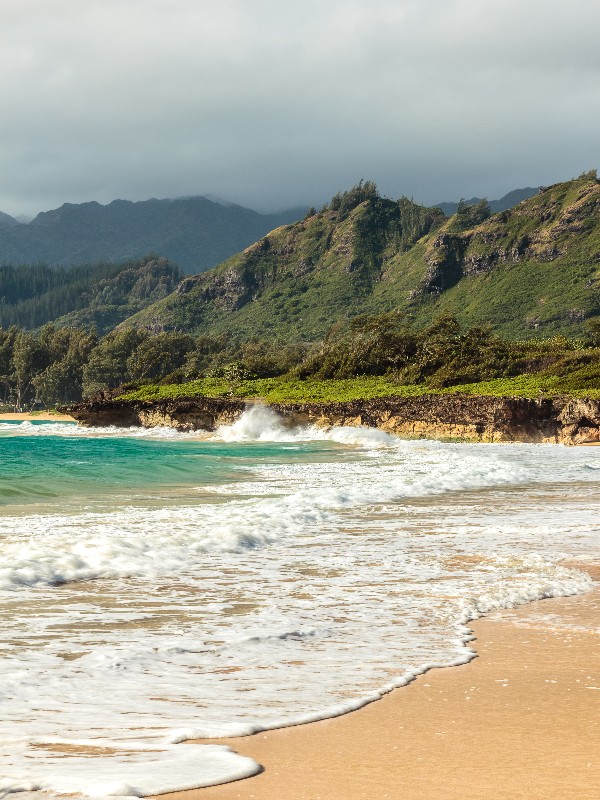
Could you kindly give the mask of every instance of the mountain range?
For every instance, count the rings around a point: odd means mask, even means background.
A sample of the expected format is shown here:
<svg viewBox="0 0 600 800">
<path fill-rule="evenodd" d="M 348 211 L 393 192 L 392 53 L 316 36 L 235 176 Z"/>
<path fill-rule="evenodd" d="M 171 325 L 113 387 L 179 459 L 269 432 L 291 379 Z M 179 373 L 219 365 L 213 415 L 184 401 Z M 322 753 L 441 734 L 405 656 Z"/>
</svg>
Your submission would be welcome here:
<svg viewBox="0 0 600 800">
<path fill-rule="evenodd" d="M 78 265 L 99 262 L 121 263 L 153 254 L 167 258 L 176 263 L 184 272 L 194 274 L 210 269 L 254 242 L 273 229 L 300 220 L 307 211 L 306 207 L 293 208 L 274 214 L 263 214 L 212 196 L 197 196 L 162 200 L 153 199 L 139 202 L 116 200 L 106 205 L 95 202 L 76 204 L 65 203 L 58 209 L 40 213 L 28 223 L 21 223 L 7 214 L 0 212 L 0 264 L 45 264 L 53 267 Z M 501 211 L 536 193 L 537 189 L 526 188 L 513 191 L 490 204 L 493 211 Z M 455 214 L 459 203 L 446 202 L 439 205 L 447 216 Z M 471 198 L 466 204 L 476 204 L 480 198 Z"/>
<path fill-rule="evenodd" d="M 66 203 L 57 209 L 38 214 L 31 222 L 23 224 L 6 214 L 0 213 L 0 264 L 14 265 L 44 263 L 50 266 L 67 266 L 98 262 L 123 262 L 153 254 L 165 257 L 175 262 L 186 273 L 197 273 L 211 268 L 279 226 L 293 222 L 305 215 L 306 208 L 291 209 L 274 214 L 262 214 L 239 205 L 216 202 L 205 197 L 186 197 L 170 200 L 151 199 L 137 202 L 117 200 L 105 205 L 95 202 L 76 204 Z"/>
<path fill-rule="evenodd" d="M 522 189 L 518 189 L 511 191 L 498 200 L 489 201 L 490 210 L 494 213 L 504 211 L 537 194 L 543 187 L 527 187 Z M 458 202 L 442 202 L 435 205 L 442 209 L 446 216 L 451 216 L 457 212 L 459 204 Z M 475 205 L 481 202 L 484 198 L 473 197 L 462 201 L 467 205 Z"/>
<path fill-rule="evenodd" d="M 439 207 L 427 208 L 403 197 L 397 201 L 380 197 L 374 184 L 367 182 L 335 196 L 320 212 L 311 211 L 298 221 L 286 224 L 286 214 L 297 218 L 299 211 L 263 216 L 237 206 L 224 206 L 202 197 L 171 201 L 115 202 L 103 207 L 96 203 L 65 207 L 38 217 L 28 225 L 8 223 L 0 229 L 0 244 L 22 228 L 45 232 L 47 243 L 67 229 L 74 244 L 87 219 L 87 231 L 108 231 L 105 242 L 117 231 L 132 252 L 139 244 L 132 232 L 153 229 L 149 222 L 154 213 L 156 236 L 172 232 L 171 245 L 189 254 L 213 232 L 213 259 L 235 246 L 239 249 L 212 269 L 185 277 L 173 262 L 160 255 L 122 264 L 94 264 L 70 269 L 42 267 L 0 267 L 0 324 L 33 328 L 48 322 L 95 327 L 103 334 L 117 326 L 229 336 L 241 340 L 257 337 L 274 340 L 313 341 L 324 336 L 333 324 L 343 325 L 360 315 L 398 312 L 416 326 L 424 326 L 441 315 L 452 314 L 464 325 L 489 324 L 498 333 L 513 339 L 583 334 L 587 319 L 600 317 L 600 185 L 594 171 L 575 179 L 541 189 L 516 205 L 492 215 L 486 203 L 464 204 L 449 219 Z M 277 227 L 252 239 L 252 226 L 273 226 Z M 80 240 L 80 249 L 91 259 L 89 241 Z M 98 219 L 113 220 L 106 228 L 98 227 Z M 168 227 L 167 220 L 179 221 L 179 226 Z M 236 229 L 235 219 L 248 223 Z M 193 227 L 200 215 L 204 222 Z M 251 244 L 236 245 L 250 238 Z"/>
</svg>

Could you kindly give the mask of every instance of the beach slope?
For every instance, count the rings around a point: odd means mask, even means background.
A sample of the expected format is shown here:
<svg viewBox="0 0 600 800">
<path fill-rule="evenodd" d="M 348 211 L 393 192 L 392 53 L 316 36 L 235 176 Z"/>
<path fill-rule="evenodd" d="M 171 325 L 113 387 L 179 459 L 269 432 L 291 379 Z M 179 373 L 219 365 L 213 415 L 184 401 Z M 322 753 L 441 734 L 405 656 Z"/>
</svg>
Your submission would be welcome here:
<svg viewBox="0 0 600 800">
<path fill-rule="evenodd" d="M 237 751 L 263 764 L 264 772 L 254 778 L 217 787 L 163 796 L 163 800 L 318 800 L 379 800 L 383 798 L 410 800 L 596 800 L 600 795 L 600 589 L 582 596 L 539 601 L 514 610 L 494 614 L 473 624 L 478 658 L 464 666 L 433 670 L 381 700 L 343 717 L 226 741 Z M 600 568 L 593 577 L 600 578 Z"/>
</svg>

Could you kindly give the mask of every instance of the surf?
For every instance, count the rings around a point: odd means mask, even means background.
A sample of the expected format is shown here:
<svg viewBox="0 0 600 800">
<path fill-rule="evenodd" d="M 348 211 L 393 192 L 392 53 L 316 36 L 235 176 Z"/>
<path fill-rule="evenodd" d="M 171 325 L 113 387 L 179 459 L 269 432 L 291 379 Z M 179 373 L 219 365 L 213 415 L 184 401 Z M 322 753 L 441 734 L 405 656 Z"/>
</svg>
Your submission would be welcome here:
<svg viewBox="0 0 600 800">
<path fill-rule="evenodd" d="M 2 625 L 0 672 L 0 767 L 3 791 L 33 790 L 94 795 L 143 795 L 216 783 L 254 773 L 258 765 L 219 746 L 182 746 L 189 738 L 240 735 L 347 713 L 435 666 L 464 663 L 470 659 L 468 620 L 542 597 L 586 592 L 592 581 L 583 573 L 560 564 L 565 557 L 585 559 L 595 554 L 600 496 L 594 453 L 584 449 L 523 445 L 465 445 L 405 441 L 373 429 L 291 428 L 269 410 L 252 408 L 234 424 L 199 437 L 172 431 L 154 438 L 131 431 L 46 430 L 45 434 L 1 433 L 0 478 L 52 487 L 54 496 L 11 498 L 0 520 L 0 597 Z"/>
</svg>

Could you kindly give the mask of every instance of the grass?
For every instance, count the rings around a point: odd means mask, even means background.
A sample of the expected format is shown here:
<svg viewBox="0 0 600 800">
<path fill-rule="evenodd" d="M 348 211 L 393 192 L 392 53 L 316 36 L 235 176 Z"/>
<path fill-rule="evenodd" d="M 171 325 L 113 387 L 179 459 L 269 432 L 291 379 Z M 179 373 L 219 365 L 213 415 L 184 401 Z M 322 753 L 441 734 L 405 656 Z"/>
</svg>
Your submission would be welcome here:
<svg viewBox="0 0 600 800">
<path fill-rule="evenodd" d="M 339 402 L 389 397 L 417 397 L 430 394 L 463 394 L 484 396 L 539 398 L 565 394 L 576 397 L 587 397 L 600 400 L 600 388 L 578 388 L 571 378 L 545 375 L 523 375 L 512 378 L 502 378 L 437 390 L 424 385 L 401 385 L 386 377 L 364 376 L 340 380 L 288 380 L 284 378 L 275 378 L 248 380 L 233 382 L 223 379 L 205 378 L 186 383 L 169 385 L 146 385 L 122 395 L 117 399 L 132 401 L 150 401 L 207 397 L 212 398 L 227 397 L 260 399 L 267 403 L 304 402 Z"/>
<path fill-rule="evenodd" d="M 341 380 L 288 380 L 281 378 L 274 378 L 247 380 L 232 382 L 225 379 L 207 378 L 197 380 L 187 383 L 163 386 L 159 385 L 147 385 L 118 397 L 125 400 L 154 400 L 201 397 L 220 397 L 259 398 L 267 402 L 337 402 L 393 396 L 418 396 L 429 392 L 426 386 L 400 386 L 383 377 L 358 377 Z"/>
</svg>

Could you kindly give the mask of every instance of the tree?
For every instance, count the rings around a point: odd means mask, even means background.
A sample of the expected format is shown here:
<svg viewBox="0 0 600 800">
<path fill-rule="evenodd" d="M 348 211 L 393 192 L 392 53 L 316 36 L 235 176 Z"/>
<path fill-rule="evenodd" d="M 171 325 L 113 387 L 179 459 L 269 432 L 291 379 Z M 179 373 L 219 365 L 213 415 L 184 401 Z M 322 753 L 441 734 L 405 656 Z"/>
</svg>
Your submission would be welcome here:
<svg viewBox="0 0 600 800">
<path fill-rule="evenodd" d="M 14 340 L 11 363 L 12 369 L 12 387 L 15 407 L 19 411 L 23 410 L 24 403 L 33 403 L 37 400 L 33 382 L 34 376 L 47 367 L 49 362 L 49 353 L 35 334 L 20 330 Z"/>
<path fill-rule="evenodd" d="M 379 198 L 379 194 L 375 182 L 362 180 L 348 191 L 335 194 L 329 205 L 329 210 L 339 212 L 340 217 L 343 218 L 349 214 L 356 207 L 366 200 Z"/>
<path fill-rule="evenodd" d="M 588 320 L 586 324 L 587 331 L 586 342 L 590 347 L 600 347 L 600 317 L 595 317 Z"/>
<path fill-rule="evenodd" d="M 95 333 L 76 328 L 57 328 L 49 324 L 43 328 L 39 337 L 48 354 L 50 364 L 31 380 L 36 392 L 36 398 L 47 406 L 79 400 L 82 396 L 83 369 L 99 340 Z"/>
<path fill-rule="evenodd" d="M 450 226 L 453 231 L 459 231 L 466 230 L 480 224 L 490 217 L 492 212 L 489 203 L 487 199 L 483 199 L 476 203 L 470 205 L 462 198 L 459 202 L 456 214 Z"/>
<path fill-rule="evenodd" d="M 127 360 L 128 378 L 135 380 L 163 377 L 177 369 L 183 366 L 188 353 L 192 351 L 195 343 L 192 336 L 185 334 L 163 332 L 151 337 L 144 338 Z"/>
<path fill-rule="evenodd" d="M 0 329 L 0 384 L 2 395 L 2 402 L 7 405 L 11 399 L 13 383 L 13 374 L 12 357 L 15 340 L 20 329 L 15 326 L 11 326 L 8 330 L 4 330 Z"/>
<path fill-rule="evenodd" d="M 83 394 L 89 396 L 106 389 L 115 388 L 128 380 L 129 376 L 127 361 L 130 356 L 144 339 L 150 335 L 146 332 L 142 332 L 133 328 L 120 332 L 114 332 L 106 336 L 92 352 L 88 362 L 83 369 Z"/>
</svg>

